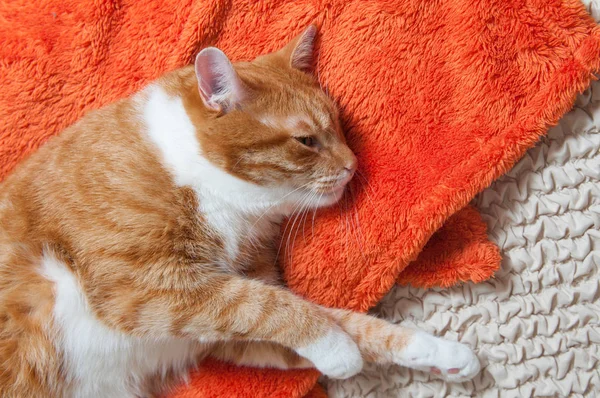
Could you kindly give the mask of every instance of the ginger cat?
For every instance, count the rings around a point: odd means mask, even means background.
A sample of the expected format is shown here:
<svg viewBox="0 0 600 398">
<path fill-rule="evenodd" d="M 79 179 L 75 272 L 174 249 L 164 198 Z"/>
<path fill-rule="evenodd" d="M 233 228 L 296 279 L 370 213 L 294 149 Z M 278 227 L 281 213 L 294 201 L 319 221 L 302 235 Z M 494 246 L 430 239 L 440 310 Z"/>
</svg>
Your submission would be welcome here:
<svg viewBox="0 0 600 398">
<path fill-rule="evenodd" d="M 199 53 L 194 65 L 169 73 L 132 96 L 92 112 L 50 141 L 16 169 L 0 186 L 0 396 L 5 397 L 144 397 L 162 393 L 191 366 L 208 355 L 250 366 L 290 368 L 315 367 L 331 378 L 347 378 L 361 371 L 364 361 L 398 364 L 426 370 L 452 381 L 468 380 L 478 373 L 480 364 L 470 348 L 362 314 L 321 307 L 300 298 L 280 285 L 276 262 L 281 221 L 301 205 L 315 209 L 338 202 L 357 167 L 356 158 L 344 142 L 335 107 L 304 68 L 310 65 L 316 29 L 311 26 L 281 50 L 234 66 L 220 50 L 208 47 Z"/>
</svg>

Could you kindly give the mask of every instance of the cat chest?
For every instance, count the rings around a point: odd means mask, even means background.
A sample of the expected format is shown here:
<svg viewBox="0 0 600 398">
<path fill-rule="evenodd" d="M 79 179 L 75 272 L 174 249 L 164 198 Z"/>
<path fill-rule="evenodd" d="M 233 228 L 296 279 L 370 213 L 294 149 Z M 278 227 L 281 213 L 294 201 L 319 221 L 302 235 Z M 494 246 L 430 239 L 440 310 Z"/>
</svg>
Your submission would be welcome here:
<svg viewBox="0 0 600 398">
<path fill-rule="evenodd" d="M 272 250 L 272 246 L 267 243 L 276 238 L 277 229 L 267 220 L 249 217 L 230 212 L 219 211 L 212 213 L 205 213 L 204 217 L 213 233 L 217 235 L 220 247 L 213 251 L 215 257 L 212 261 L 228 272 L 243 273 L 253 267 L 259 257 L 263 257 L 265 251 Z"/>
</svg>

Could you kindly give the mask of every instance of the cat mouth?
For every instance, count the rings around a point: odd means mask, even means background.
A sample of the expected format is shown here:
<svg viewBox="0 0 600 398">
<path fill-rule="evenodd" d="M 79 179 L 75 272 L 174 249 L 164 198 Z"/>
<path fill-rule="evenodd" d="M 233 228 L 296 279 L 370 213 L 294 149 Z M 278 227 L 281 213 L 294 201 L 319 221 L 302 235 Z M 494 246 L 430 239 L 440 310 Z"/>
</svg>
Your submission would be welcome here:
<svg viewBox="0 0 600 398">
<path fill-rule="evenodd" d="M 347 182 L 343 182 L 343 183 L 332 184 L 324 186 L 319 186 L 313 189 L 314 192 L 321 194 L 338 194 L 342 192 L 345 188 L 347 184 Z"/>
<path fill-rule="evenodd" d="M 341 177 L 327 183 L 321 184 L 317 187 L 315 189 L 316 192 L 321 193 L 337 195 L 342 193 L 352 178 L 352 175 L 346 175 L 348 176 Z"/>
<path fill-rule="evenodd" d="M 323 177 L 316 181 L 310 191 L 318 195 L 316 206 L 319 207 L 332 205 L 341 199 L 346 188 L 353 176 L 353 173 L 347 173 L 342 175 L 327 177 Z"/>
<path fill-rule="evenodd" d="M 321 204 L 329 205 L 334 203 L 338 201 L 342 196 L 344 192 L 348 182 L 345 182 L 340 184 L 340 183 L 333 185 L 325 187 L 318 187 L 313 191 L 321 196 L 321 201 L 325 202 Z"/>
</svg>

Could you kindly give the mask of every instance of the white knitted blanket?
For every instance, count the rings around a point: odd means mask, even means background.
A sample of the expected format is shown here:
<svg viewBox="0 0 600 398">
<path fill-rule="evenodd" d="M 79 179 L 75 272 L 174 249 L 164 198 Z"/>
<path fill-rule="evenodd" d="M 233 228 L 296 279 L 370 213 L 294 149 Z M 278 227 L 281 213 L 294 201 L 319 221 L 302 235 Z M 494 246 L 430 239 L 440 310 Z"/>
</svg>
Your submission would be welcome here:
<svg viewBox="0 0 600 398">
<path fill-rule="evenodd" d="M 475 348 L 482 362 L 483 371 L 475 380 L 461 384 L 447 384 L 426 374 L 395 366 L 383 367 L 368 366 L 361 374 L 349 380 L 327 382 L 329 397 L 434 397 L 457 396 L 498 397 L 600 397 L 600 83 L 593 83 L 591 88 L 579 97 L 575 107 L 508 173 L 477 197 L 474 201 L 488 224 L 490 239 L 500 246 L 503 256 L 502 268 L 492 280 L 479 284 L 466 284 L 448 289 L 421 290 L 408 287 L 395 287 L 375 311 L 379 316 L 411 326 L 417 326 L 435 334 L 463 342 Z M 595 17 L 600 13 L 600 0 L 584 1 Z"/>
</svg>

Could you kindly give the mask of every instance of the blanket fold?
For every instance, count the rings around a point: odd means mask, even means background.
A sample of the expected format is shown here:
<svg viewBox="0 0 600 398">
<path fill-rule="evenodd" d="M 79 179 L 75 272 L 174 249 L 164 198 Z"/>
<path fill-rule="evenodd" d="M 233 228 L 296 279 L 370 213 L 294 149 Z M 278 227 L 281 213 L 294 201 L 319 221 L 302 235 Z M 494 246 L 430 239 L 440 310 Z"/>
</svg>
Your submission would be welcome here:
<svg viewBox="0 0 600 398">
<path fill-rule="evenodd" d="M 221 48 L 234 60 L 246 60 L 278 48 L 313 21 L 319 25 L 318 54 L 315 71 L 320 82 L 339 105 L 349 144 L 359 159 L 360 171 L 340 205 L 320 212 L 316 222 L 285 232 L 294 239 L 293 250 L 281 256 L 286 278 L 293 291 L 321 304 L 365 311 L 376 303 L 396 281 L 420 286 L 449 285 L 463 281 L 480 281 L 491 276 L 499 263 L 498 250 L 488 242 L 479 216 L 467 205 L 474 195 L 509 168 L 572 104 L 575 94 L 587 86 L 600 59 L 600 32 L 577 0 L 355 0 L 247 1 L 235 0 L 165 0 L 160 2 L 39 0 L 2 3 L 0 12 L 0 179 L 19 161 L 86 112 L 134 92 L 162 73 L 189 63 L 199 49 L 212 44 Z M 238 368 L 209 360 L 193 377 L 190 386 L 182 386 L 173 397 L 302 397 L 312 390 L 319 374 L 313 371 L 287 372 Z"/>
</svg>

